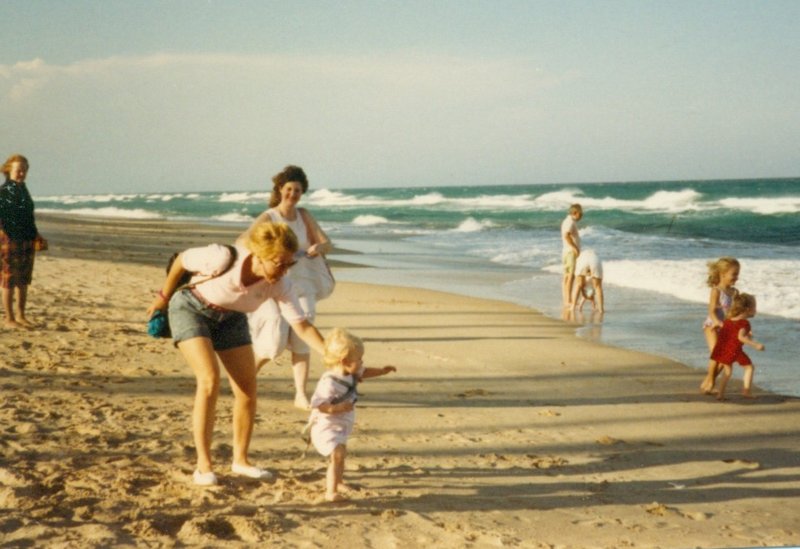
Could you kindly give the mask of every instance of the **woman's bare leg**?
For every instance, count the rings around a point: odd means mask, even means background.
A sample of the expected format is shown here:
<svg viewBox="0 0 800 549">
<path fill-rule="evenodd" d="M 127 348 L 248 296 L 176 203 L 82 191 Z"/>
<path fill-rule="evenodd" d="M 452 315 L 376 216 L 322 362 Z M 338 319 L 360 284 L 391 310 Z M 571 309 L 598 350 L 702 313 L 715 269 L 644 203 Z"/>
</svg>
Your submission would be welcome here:
<svg viewBox="0 0 800 549">
<path fill-rule="evenodd" d="M 295 391 L 294 406 L 306 410 L 310 409 L 310 403 L 307 396 L 306 387 L 309 374 L 310 362 L 310 354 L 302 354 L 292 353 L 292 363 Z"/>
<path fill-rule="evenodd" d="M 216 356 L 210 340 L 203 337 L 196 337 L 179 343 L 178 347 L 185 359 L 192 369 L 196 378 L 196 389 L 192 420 L 194 441 L 197 454 L 197 471 L 204 473 L 212 471 L 211 445 L 214 425 L 216 404 L 219 392 L 220 374 Z"/>
<path fill-rule="evenodd" d="M 234 396 L 233 417 L 233 463 L 240 465 L 249 465 L 248 452 L 253 430 L 257 405 L 257 392 L 256 369 L 252 346 L 247 345 L 228 350 L 219 352 L 220 358 L 228 374 Z"/>
<path fill-rule="evenodd" d="M 4 325 L 7 327 L 16 328 L 20 326 L 20 324 L 16 322 L 16 320 L 13 308 L 14 288 L 2 288 L 2 295 L 3 307 L 5 314 L 5 318 Z"/>
</svg>

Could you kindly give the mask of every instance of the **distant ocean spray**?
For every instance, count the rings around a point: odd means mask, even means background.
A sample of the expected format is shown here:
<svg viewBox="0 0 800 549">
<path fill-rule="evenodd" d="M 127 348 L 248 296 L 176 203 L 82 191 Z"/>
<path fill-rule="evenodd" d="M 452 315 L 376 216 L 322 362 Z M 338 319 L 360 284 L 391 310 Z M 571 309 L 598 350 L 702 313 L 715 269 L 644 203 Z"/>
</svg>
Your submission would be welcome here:
<svg viewBox="0 0 800 549">
<path fill-rule="evenodd" d="M 755 332 L 767 343 L 768 352 L 750 354 L 757 366 L 756 383 L 782 393 L 800 395 L 796 358 L 791 347 L 798 342 L 800 313 L 800 213 L 800 178 L 784 179 L 662 182 L 597 183 L 593 184 L 371 189 L 312 189 L 303 201 L 338 245 L 364 253 L 359 260 L 373 267 L 345 277 L 414 285 L 512 301 L 558 316 L 560 249 L 559 225 L 571 203 L 580 202 L 586 211 L 580 230 L 584 247 L 593 248 L 603 260 L 609 304 L 600 339 L 609 343 L 654 352 L 702 368 L 707 353 L 699 325 L 704 317 L 709 290 L 705 284 L 706 262 L 724 255 L 736 256 L 743 263 L 738 288 L 758 296 L 759 315 L 753 322 Z M 42 196 L 35 197 L 37 212 L 112 217 L 201 221 L 245 226 L 265 208 L 269 192 L 228 191 L 224 192 Z M 502 283 L 478 275 L 482 272 L 502 273 Z M 444 280 L 436 271 L 449 272 Z"/>
</svg>

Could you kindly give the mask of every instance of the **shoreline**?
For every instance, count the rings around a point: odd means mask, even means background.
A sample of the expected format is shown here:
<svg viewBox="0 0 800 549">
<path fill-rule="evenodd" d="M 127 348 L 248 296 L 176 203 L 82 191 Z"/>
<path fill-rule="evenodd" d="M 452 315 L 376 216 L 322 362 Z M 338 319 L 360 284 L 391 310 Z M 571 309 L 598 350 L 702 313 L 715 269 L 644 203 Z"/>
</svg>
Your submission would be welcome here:
<svg viewBox="0 0 800 549">
<path fill-rule="evenodd" d="M 49 242 L 51 248 L 45 253 L 52 257 L 57 257 L 111 261 L 164 267 L 172 253 L 191 247 L 214 243 L 233 242 L 246 227 L 221 224 L 163 220 L 141 220 L 123 219 L 95 216 L 81 216 L 46 213 L 36 215 L 37 226 L 40 232 Z M 358 267 L 358 264 L 340 260 L 332 260 L 331 266 Z M 336 255 L 359 255 L 355 251 L 333 248 Z"/>
<path fill-rule="evenodd" d="M 329 265 L 342 280 L 391 286 L 416 287 L 482 299 L 494 299 L 522 306 L 572 328 L 576 337 L 594 340 L 611 347 L 641 352 L 682 365 L 697 373 L 699 384 L 705 371 L 706 363 L 704 356 L 705 351 L 701 333 L 682 336 L 672 353 L 669 346 L 640 344 L 627 335 L 628 317 L 644 313 L 645 309 L 640 297 L 630 304 L 621 299 L 616 290 L 606 291 L 610 313 L 600 323 L 589 311 L 566 320 L 560 308 L 560 297 L 554 301 L 540 300 L 539 304 L 517 298 L 520 291 L 500 292 L 491 290 L 492 286 L 511 284 L 525 287 L 525 293 L 535 292 L 543 296 L 558 281 L 544 283 L 549 274 L 541 273 L 535 278 L 527 270 L 505 266 L 492 266 L 494 271 L 481 274 L 486 291 L 476 293 L 465 288 L 459 289 L 459 272 L 422 272 L 412 268 L 409 275 L 402 269 L 372 275 L 370 262 L 363 253 L 336 246 L 328 258 Z M 37 224 L 51 245 L 46 256 L 111 261 L 165 267 L 167 260 L 175 251 L 216 242 L 231 242 L 246 228 L 227 224 L 145 219 L 141 220 L 95 216 L 81 216 L 47 213 L 37 215 Z M 758 369 L 753 385 L 757 390 L 787 397 L 799 397 L 794 393 L 764 388 L 762 379 L 765 374 L 775 375 L 769 363 L 779 359 L 773 346 L 768 356 L 753 355 Z M 684 322 L 701 322 L 699 311 L 695 318 L 686 314 L 686 307 L 673 303 L 670 297 L 656 296 L 648 299 L 658 302 L 657 310 L 671 311 L 672 316 Z M 759 334 L 769 334 L 776 331 L 769 329 L 770 316 L 758 315 Z M 657 329 L 657 316 L 648 315 L 639 320 L 653 329 Z M 637 290 L 621 289 L 624 295 L 642 293 Z M 734 367 L 734 379 L 741 378 L 740 372 Z M 694 349 L 689 354 L 683 349 Z M 778 380 L 777 386 L 785 386 Z"/>
<path fill-rule="evenodd" d="M 207 545 L 296 547 L 308 543 L 334 548 L 358 540 L 374 546 L 488 547 L 719 547 L 774 546 L 800 542 L 800 520 L 792 510 L 800 491 L 800 399 L 764 393 L 755 401 L 740 400 L 734 380 L 729 402 L 719 403 L 695 391 L 696 370 L 672 361 L 575 337 L 573 327 L 521 305 L 427 290 L 340 281 L 332 297 L 319 303 L 317 324 L 323 333 L 342 325 L 365 338 L 367 365 L 394 364 L 398 374 L 364 382 L 344 477 L 358 488 L 352 501 L 340 506 L 320 505 L 326 461 L 310 451 L 304 456 L 299 434 L 307 415 L 293 408 L 291 372 L 286 355 L 259 374 L 259 405 L 250 458 L 276 472 L 274 484 L 230 477 L 230 394 L 223 380 L 213 447 L 222 485 L 211 490 L 194 487 L 190 481 L 194 457 L 190 429 L 194 377 L 168 341 L 149 338 L 144 332 L 144 310 L 163 273 L 161 266 L 116 259 L 117 250 L 95 260 L 44 254 L 37 261 L 28 306 L 39 330 L 1 331 L 0 382 L 6 402 L 0 410 L 0 503 L 6 511 L 0 522 L 0 542 L 11 544 L 73 544 L 80 547 Z M 320 376 L 319 357 L 313 357 L 311 379 Z M 125 233 L 112 235 L 119 247 L 125 247 Z M 156 241 L 154 249 L 173 250 Z"/>
</svg>

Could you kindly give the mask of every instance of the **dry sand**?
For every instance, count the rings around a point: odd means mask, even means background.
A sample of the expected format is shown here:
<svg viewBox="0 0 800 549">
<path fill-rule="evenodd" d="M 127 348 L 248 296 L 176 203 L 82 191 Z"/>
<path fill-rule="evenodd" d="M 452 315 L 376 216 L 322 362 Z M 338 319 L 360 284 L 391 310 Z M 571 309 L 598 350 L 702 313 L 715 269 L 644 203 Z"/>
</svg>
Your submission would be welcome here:
<svg viewBox="0 0 800 549">
<path fill-rule="evenodd" d="M 299 437 L 307 415 L 292 406 L 291 371 L 285 356 L 260 373 L 259 412 L 251 452 L 253 462 L 276 471 L 276 481 L 266 483 L 229 476 L 231 396 L 224 382 L 213 447 L 222 485 L 202 489 L 191 484 L 194 455 L 190 431 L 194 377 L 169 342 L 146 336 L 144 312 L 164 273 L 160 265 L 170 250 L 158 242 L 146 251 L 130 231 L 106 231 L 109 221 L 88 228 L 51 219 L 42 224 L 55 248 L 37 258 L 28 317 L 38 323 L 37 330 L 0 330 L 0 545 L 11 547 L 119 547 L 123 546 L 288 547 L 740 547 L 800 544 L 800 400 L 759 392 L 755 402 L 738 398 L 739 381 L 732 382 L 730 402 L 719 403 L 696 392 L 702 374 L 677 363 L 576 338 L 570 326 L 514 305 L 413 289 L 341 283 L 332 297 L 320 304 L 317 324 L 323 333 L 335 326 L 347 327 L 367 340 L 367 365 L 395 364 L 399 373 L 364 382 L 344 478 L 357 488 L 350 503 L 322 504 L 325 460 L 309 450 Z M 84 237 L 73 237 L 77 226 L 105 244 L 92 250 Z M 186 241 L 204 240 L 208 234 L 194 231 Z M 316 356 L 311 378 L 322 373 Z"/>
</svg>

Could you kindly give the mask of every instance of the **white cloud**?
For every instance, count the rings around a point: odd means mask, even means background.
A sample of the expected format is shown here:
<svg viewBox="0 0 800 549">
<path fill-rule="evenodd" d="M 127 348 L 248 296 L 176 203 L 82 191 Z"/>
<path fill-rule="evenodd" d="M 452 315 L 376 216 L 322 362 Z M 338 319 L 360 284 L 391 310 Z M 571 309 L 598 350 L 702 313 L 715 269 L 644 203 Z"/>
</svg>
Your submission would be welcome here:
<svg viewBox="0 0 800 549">
<path fill-rule="evenodd" d="M 417 170 L 445 169 L 442 154 L 467 159 L 505 145 L 491 141 L 528 117 L 526 111 L 545 108 L 532 99 L 574 77 L 547 73 L 523 59 L 472 59 L 442 56 L 388 55 L 251 56 L 161 53 L 150 55 L 86 60 L 66 65 L 51 65 L 40 59 L 0 67 L 0 114 L 18 130 L 10 147 L 18 151 L 17 141 L 39 148 L 50 158 L 63 156 L 60 175 L 97 185 L 114 178 L 140 178 L 143 171 L 155 170 L 165 178 L 209 186 L 229 175 L 229 168 L 216 165 L 215 156 L 230 158 L 236 164 L 261 171 L 255 160 L 274 156 L 276 165 L 299 157 L 338 170 L 337 184 L 352 184 L 354 172 L 369 180 L 393 178 L 395 184 L 407 180 Z M 94 167 L 88 174 L 72 166 L 72 159 L 86 159 Z"/>
</svg>

